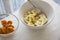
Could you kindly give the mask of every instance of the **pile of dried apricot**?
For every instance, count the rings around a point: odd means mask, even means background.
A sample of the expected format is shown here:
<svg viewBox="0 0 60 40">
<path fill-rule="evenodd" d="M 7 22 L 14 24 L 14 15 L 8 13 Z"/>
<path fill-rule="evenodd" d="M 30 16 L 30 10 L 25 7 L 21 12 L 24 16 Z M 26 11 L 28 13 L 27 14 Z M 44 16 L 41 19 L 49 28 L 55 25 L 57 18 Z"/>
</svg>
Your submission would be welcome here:
<svg viewBox="0 0 60 40">
<path fill-rule="evenodd" d="M 1 22 L 3 27 L 0 28 L 0 34 L 6 34 L 10 33 L 14 31 L 14 26 L 12 25 L 12 21 L 11 20 L 7 21 L 6 20 L 2 20 Z"/>
</svg>

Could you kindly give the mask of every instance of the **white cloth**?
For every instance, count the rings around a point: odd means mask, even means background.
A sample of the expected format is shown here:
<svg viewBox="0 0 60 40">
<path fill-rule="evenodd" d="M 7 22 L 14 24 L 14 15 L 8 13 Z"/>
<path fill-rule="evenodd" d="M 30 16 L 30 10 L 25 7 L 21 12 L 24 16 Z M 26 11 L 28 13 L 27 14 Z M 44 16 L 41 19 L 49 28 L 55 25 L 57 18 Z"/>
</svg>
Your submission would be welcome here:
<svg viewBox="0 0 60 40">
<path fill-rule="evenodd" d="M 0 0 L 0 13 L 4 13 L 7 12 L 8 13 L 16 11 L 19 7 L 20 5 L 24 0 Z"/>
<path fill-rule="evenodd" d="M 0 0 L 0 13 L 5 13 L 7 10 L 7 13 L 16 11 L 19 7 L 20 5 L 20 4 L 24 2 L 24 0 L 10 0 L 6 3 L 5 7 L 3 2 L 4 1 L 6 2 L 7 0 Z M 53 0 L 58 4 L 60 4 L 60 0 Z M 5 8 L 6 5 L 9 6 L 9 8 L 6 7 L 6 11 Z M 7 4 L 8 4 L 9 5 L 7 5 Z"/>
</svg>

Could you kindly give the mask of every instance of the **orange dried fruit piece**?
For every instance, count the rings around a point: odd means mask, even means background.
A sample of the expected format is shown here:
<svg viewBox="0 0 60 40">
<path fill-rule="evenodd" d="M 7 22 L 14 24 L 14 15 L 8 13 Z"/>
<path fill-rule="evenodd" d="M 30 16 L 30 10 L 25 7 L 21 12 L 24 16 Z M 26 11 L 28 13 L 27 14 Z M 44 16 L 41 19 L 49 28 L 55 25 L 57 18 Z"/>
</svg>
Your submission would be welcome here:
<svg viewBox="0 0 60 40">
<path fill-rule="evenodd" d="M 14 26 L 12 25 L 8 25 L 8 27 L 10 27 L 14 28 Z"/>
<path fill-rule="evenodd" d="M 14 28 L 10 27 L 7 28 L 7 33 L 10 33 L 14 31 Z"/>
<path fill-rule="evenodd" d="M 2 34 L 2 31 L 0 27 L 0 34 Z"/>
<path fill-rule="evenodd" d="M 14 28 L 14 26 L 9 24 L 8 24 L 3 27 L 10 27 Z"/>
<path fill-rule="evenodd" d="M 0 28 L 0 34 L 6 34 L 6 29 L 7 28 L 4 27 Z"/>
<path fill-rule="evenodd" d="M 1 28 L 2 32 L 2 34 L 6 34 L 6 27 L 2 27 L 4 28 Z"/>
<path fill-rule="evenodd" d="M 8 24 L 12 24 L 12 21 L 10 20 L 6 23 Z"/>
<path fill-rule="evenodd" d="M 6 20 L 2 20 L 1 22 L 3 26 L 6 26 L 7 22 Z"/>
</svg>

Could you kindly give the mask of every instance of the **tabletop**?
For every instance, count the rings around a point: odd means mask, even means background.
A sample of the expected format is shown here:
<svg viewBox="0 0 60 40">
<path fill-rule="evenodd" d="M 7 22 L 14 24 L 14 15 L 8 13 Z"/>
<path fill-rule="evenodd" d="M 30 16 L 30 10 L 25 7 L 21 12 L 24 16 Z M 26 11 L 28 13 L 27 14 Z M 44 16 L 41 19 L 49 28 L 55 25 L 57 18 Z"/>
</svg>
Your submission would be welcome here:
<svg viewBox="0 0 60 40">
<path fill-rule="evenodd" d="M 17 16 L 20 22 L 19 21 L 20 24 L 16 34 L 14 36 L 7 38 L 0 37 L 0 40 L 60 40 L 60 17 L 59 19 L 60 15 L 60 6 L 54 2 L 52 1 L 54 0 L 43 0 L 49 2 L 52 6 L 53 4 L 53 6 L 55 9 L 55 15 L 54 19 L 47 27 L 40 30 L 32 30 L 27 28 L 21 21 L 19 17 L 19 11 L 18 13 L 19 9 L 13 13 L 13 14 Z"/>
</svg>

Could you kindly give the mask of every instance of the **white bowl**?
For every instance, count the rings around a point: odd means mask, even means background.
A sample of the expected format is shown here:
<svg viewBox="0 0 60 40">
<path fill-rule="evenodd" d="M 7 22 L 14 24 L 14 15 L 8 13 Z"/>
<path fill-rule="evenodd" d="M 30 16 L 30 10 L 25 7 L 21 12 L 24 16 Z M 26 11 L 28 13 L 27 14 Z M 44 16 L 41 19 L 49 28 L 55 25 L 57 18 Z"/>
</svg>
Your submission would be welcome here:
<svg viewBox="0 0 60 40">
<path fill-rule="evenodd" d="M 20 9 L 19 10 L 20 15 L 20 19 L 24 25 L 25 24 L 28 28 L 35 29 L 40 29 L 47 26 L 47 24 L 48 24 L 53 20 L 54 16 L 54 10 L 53 6 L 48 3 L 48 2 L 40 0 L 36 1 L 38 0 L 32 0 L 32 2 L 37 8 L 41 10 L 47 15 L 48 21 L 45 25 L 41 26 L 39 26 L 33 27 L 26 24 L 23 19 L 24 17 L 23 16 L 24 12 L 25 12 L 32 9 L 34 7 L 27 1 L 21 5 Z"/>
</svg>

